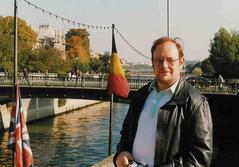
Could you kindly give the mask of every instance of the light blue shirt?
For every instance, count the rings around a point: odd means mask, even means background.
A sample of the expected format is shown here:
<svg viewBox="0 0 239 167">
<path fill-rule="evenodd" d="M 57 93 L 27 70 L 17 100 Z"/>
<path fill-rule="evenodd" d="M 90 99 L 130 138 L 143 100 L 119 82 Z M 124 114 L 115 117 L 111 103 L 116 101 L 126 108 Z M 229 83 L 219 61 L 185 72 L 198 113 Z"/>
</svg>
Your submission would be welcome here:
<svg viewBox="0 0 239 167">
<path fill-rule="evenodd" d="M 178 80 L 169 88 L 165 90 L 158 92 L 157 89 L 156 84 L 156 80 L 154 80 L 151 84 L 149 88 L 150 93 L 148 97 L 147 98 L 141 113 L 138 123 L 138 127 L 133 145 L 132 153 L 135 160 L 144 164 L 148 164 L 150 166 L 148 167 L 153 167 L 154 162 L 155 144 L 156 139 L 157 123 L 158 112 L 160 111 L 160 107 L 161 107 L 171 99 L 175 90 L 179 80 Z"/>
</svg>

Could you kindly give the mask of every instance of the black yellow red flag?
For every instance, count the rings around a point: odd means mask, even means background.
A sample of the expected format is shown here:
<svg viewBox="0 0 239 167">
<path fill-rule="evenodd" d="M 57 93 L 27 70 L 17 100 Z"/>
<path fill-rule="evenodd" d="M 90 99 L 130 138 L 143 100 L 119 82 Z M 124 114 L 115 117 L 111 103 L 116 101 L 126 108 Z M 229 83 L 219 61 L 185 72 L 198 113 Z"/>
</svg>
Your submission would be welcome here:
<svg viewBox="0 0 239 167">
<path fill-rule="evenodd" d="M 117 52 L 115 40 L 114 34 L 112 34 L 112 52 L 111 56 L 110 61 L 109 75 L 107 88 L 108 90 L 108 94 L 110 95 L 114 94 L 123 97 L 128 97 L 129 92 L 129 88 L 128 81 L 125 76 L 124 70 L 123 70 L 120 59 Z"/>
</svg>

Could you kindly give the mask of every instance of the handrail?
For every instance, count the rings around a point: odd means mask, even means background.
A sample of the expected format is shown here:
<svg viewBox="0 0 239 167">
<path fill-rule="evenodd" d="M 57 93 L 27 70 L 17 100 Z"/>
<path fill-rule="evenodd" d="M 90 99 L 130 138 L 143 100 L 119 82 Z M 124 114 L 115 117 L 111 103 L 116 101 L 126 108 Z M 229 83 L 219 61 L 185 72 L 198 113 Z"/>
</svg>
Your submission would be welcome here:
<svg viewBox="0 0 239 167">
<path fill-rule="evenodd" d="M 19 82 L 20 86 L 37 87 L 35 86 L 48 87 L 66 87 L 64 88 L 71 87 L 92 88 L 96 88 L 105 89 L 107 86 L 108 79 L 108 75 L 96 75 L 92 76 L 88 75 L 82 75 L 79 77 L 64 77 L 46 76 L 42 75 L 44 76 L 30 76 L 26 78 L 27 77 L 19 77 Z M 235 94 L 239 94 L 239 83 L 237 82 L 231 82 L 217 83 L 219 82 L 211 83 L 200 81 L 201 82 L 198 81 L 193 83 L 192 84 L 203 93 L 214 93 Z M 151 81 L 153 78 L 152 76 L 146 77 L 147 76 L 140 77 L 142 76 L 136 76 L 130 77 L 131 76 L 127 77 L 129 84 L 130 89 L 138 89 Z M 13 77 L 11 76 L 0 76 L 0 86 L 13 85 Z"/>
</svg>

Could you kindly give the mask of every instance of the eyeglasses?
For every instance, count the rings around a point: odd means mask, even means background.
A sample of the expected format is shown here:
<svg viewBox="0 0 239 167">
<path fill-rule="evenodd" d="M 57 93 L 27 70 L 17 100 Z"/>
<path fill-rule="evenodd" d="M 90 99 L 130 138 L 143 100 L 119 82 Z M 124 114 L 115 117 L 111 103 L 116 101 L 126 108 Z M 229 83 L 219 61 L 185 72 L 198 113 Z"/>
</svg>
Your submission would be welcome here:
<svg viewBox="0 0 239 167">
<path fill-rule="evenodd" d="M 154 62 L 156 63 L 160 65 L 161 65 L 165 62 L 168 63 L 166 64 L 171 66 L 175 64 L 173 63 L 177 61 L 182 57 L 177 58 L 179 59 L 166 58 L 162 59 L 156 59 L 155 57 Z"/>
</svg>

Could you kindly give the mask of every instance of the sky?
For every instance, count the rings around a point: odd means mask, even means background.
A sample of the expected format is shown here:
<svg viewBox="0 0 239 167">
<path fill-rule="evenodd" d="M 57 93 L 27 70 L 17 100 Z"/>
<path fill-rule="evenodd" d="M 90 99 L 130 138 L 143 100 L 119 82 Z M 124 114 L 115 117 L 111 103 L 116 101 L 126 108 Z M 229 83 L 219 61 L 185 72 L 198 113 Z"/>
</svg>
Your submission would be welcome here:
<svg viewBox="0 0 239 167">
<path fill-rule="evenodd" d="M 95 26 L 102 26 L 111 27 L 114 23 L 116 28 L 131 45 L 146 56 L 151 57 L 150 49 L 154 40 L 163 36 L 167 36 L 167 0 L 27 0 L 35 5 L 60 16 L 69 19 L 78 23 L 87 24 Z M 170 37 L 181 37 L 186 60 L 203 60 L 209 56 L 210 42 L 220 27 L 224 27 L 228 31 L 239 31 L 239 0 L 234 0 L 169 0 L 170 4 Z M 31 26 L 37 29 L 40 24 L 48 24 L 54 29 L 62 30 L 66 32 L 71 28 L 78 28 L 78 26 L 64 22 L 31 6 L 23 0 L 18 0 L 18 16 L 23 19 Z M 90 38 L 90 49 L 94 52 L 103 54 L 106 51 L 111 51 L 111 29 L 103 29 L 89 28 Z M 140 55 L 130 47 L 127 44 L 118 33 L 115 33 L 116 43 L 119 56 L 122 58 L 132 62 L 143 62 L 150 63 L 150 59 Z M 14 0 L 0 0 L 0 15 L 5 16 L 14 16 Z"/>
</svg>

